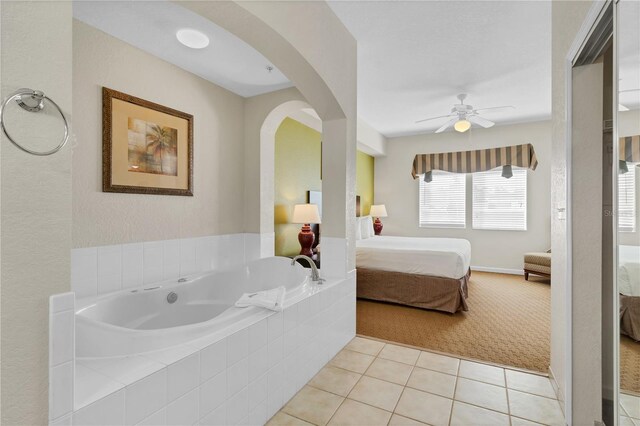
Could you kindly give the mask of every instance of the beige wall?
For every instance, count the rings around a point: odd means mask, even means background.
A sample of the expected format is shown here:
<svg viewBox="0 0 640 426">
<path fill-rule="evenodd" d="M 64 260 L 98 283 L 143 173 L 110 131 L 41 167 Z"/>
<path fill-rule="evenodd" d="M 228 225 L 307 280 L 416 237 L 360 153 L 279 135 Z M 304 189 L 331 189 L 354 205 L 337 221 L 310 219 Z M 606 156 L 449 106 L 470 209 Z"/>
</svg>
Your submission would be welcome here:
<svg viewBox="0 0 640 426">
<path fill-rule="evenodd" d="M 0 143 L 1 221 L 0 259 L 1 263 L 1 421 L 2 425 L 39 425 L 48 423 L 48 297 L 53 294 L 70 291 L 71 205 L 71 150 L 68 146 L 53 156 L 36 157 L 17 150 L 3 135 Z M 72 76 L 71 26 L 72 14 L 71 2 L 63 1 L 49 2 L 3 1 L 1 5 L 1 94 L 2 100 L 20 87 L 28 87 L 43 91 L 61 106 L 68 118 L 72 118 L 71 80 Z M 8 106 L 7 123 L 23 141 L 30 140 L 30 147 L 42 149 L 55 147 L 62 134 L 61 118 L 53 113 L 40 114 L 18 113 L 15 106 Z"/>
<path fill-rule="evenodd" d="M 74 21 L 73 40 L 74 44 L 73 59 L 74 72 L 73 97 L 77 107 L 74 119 L 76 140 L 73 156 L 73 247 L 87 247 L 103 245 L 234 233 L 243 231 L 244 197 L 244 145 L 243 98 L 78 21 Z M 194 197 L 106 193 L 101 192 L 102 178 L 102 144 L 101 87 L 107 87 L 186 112 L 194 115 Z"/>
<path fill-rule="evenodd" d="M 640 110 L 632 110 L 634 111 L 618 112 L 618 133 L 619 137 L 631 136 L 640 134 Z M 618 243 L 624 245 L 640 245 L 640 168 L 636 168 L 636 232 L 622 232 L 618 233 Z"/>
<path fill-rule="evenodd" d="M 389 217 L 383 219 L 385 235 L 464 238 L 471 242 L 472 252 L 472 266 L 506 269 L 521 270 L 523 265 L 523 253 L 530 251 L 547 251 L 550 243 L 550 220 L 549 215 L 550 195 L 550 165 L 551 159 L 550 122 L 536 122 L 513 125 L 498 126 L 488 129 L 474 129 L 465 133 L 452 132 L 395 138 L 389 139 L 386 157 L 376 157 L 375 168 L 375 199 L 377 204 L 385 204 Z M 492 231 L 472 229 L 471 218 L 471 176 L 467 176 L 467 229 L 451 229 L 419 228 L 418 223 L 418 181 L 411 178 L 410 171 L 415 154 L 457 151 L 497 147 L 531 142 L 534 146 L 539 162 L 537 170 L 527 174 L 528 207 L 528 231 Z"/>
<path fill-rule="evenodd" d="M 552 6 L 552 150 L 551 179 L 551 236 L 553 273 L 551 289 L 552 293 L 551 302 L 552 317 L 551 344 L 551 369 L 562 395 L 566 394 L 567 387 L 566 378 L 566 364 L 567 350 L 566 333 L 567 297 L 569 297 L 566 280 L 567 256 L 566 258 L 567 243 L 566 220 L 557 210 L 567 208 L 566 189 L 567 158 L 566 107 L 567 103 L 566 56 L 593 2 L 589 1 L 553 1 Z M 593 225 L 600 227 L 600 223 Z M 589 371 L 582 373 L 588 375 Z"/>
</svg>

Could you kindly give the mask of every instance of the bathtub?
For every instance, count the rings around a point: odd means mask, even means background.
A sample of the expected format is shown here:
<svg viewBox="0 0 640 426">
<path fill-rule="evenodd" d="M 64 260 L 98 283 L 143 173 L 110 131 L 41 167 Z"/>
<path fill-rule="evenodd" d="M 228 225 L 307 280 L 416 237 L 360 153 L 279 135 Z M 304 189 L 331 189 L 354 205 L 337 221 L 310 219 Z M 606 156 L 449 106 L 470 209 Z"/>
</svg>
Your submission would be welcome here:
<svg viewBox="0 0 640 426">
<path fill-rule="evenodd" d="M 76 308 L 76 357 L 106 357 L 123 356 L 159 350 L 217 333 L 223 333 L 265 314 L 265 309 L 256 307 L 236 308 L 234 304 L 242 294 L 285 286 L 287 290 L 284 303 L 285 307 L 319 291 L 319 286 L 310 280 L 309 271 L 298 264 L 291 265 L 291 259 L 282 257 L 272 257 L 249 262 L 237 267 L 213 271 L 176 280 L 161 282 L 104 296 L 78 300 Z M 169 303 L 175 297 L 175 302 Z"/>
</svg>

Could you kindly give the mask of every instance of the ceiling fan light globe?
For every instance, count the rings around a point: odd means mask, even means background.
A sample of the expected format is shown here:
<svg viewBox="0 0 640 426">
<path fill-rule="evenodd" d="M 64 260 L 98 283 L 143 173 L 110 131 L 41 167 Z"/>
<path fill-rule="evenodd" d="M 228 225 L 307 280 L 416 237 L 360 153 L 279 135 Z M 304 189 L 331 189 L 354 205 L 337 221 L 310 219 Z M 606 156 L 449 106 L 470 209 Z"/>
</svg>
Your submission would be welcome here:
<svg viewBox="0 0 640 426">
<path fill-rule="evenodd" d="M 471 126 L 471 124 L 468 120 L 464 119 L 460 119 L 462 120 L 459 120 L 455 123 L 454 128 L 457 132 L 463 133 L 469 130 Z"/>
</svg>

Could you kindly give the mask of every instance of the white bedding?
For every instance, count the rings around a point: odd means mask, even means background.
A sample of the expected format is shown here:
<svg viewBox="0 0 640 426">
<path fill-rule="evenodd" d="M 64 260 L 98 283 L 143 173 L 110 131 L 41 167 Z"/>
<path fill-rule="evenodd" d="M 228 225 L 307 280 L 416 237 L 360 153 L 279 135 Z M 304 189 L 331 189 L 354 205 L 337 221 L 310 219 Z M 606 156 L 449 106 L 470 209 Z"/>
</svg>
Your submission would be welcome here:
<svg viewBox="0 0 640 426">
<path fill-rule="evenodd" d="M 636 246 L 619 245 L 619 250 L 618 288 L 620 293 L 631 296 L 640 296 L 640 247 Z"/>
<path fill-rule="evenodd" d="M 432 238 L 381 236 L 375 236 L 371 238 L 356 241 L 356 266 L 360 268 L 424 275 L 458 279 L 466 275 L 470 266 L 471 250 L 470 242 L 464 239 L 448 238 Z"/>
</svg>

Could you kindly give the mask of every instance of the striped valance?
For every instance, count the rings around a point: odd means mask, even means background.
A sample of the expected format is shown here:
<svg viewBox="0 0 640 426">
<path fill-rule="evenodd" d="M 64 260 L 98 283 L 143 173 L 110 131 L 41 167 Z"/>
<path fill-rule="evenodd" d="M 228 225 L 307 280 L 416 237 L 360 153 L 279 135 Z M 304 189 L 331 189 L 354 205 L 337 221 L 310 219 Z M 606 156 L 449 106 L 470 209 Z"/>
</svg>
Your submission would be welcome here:
<svg viewBox="0 0 640 426">
<path fill-rule="evenodd" d="M 621 137 L 619 141 L 619 160 L 634 163 L 640 162 L 640 135 L 634 135 L 636 136 Z"/>
<path fill-rule="evenodd" d="M 534 149 L 531 144 L 513 145 L 512 146 L 466 151 L 426 154 L 419 154 L 415 156 L 411 173 L 414 179 L 423 174 L 433 170 L 440 170 L 457 173 L 471 173 L 490 170 L 500 166 L 509 165 L 535 170 L 538 164 Z"/>
</svg>

